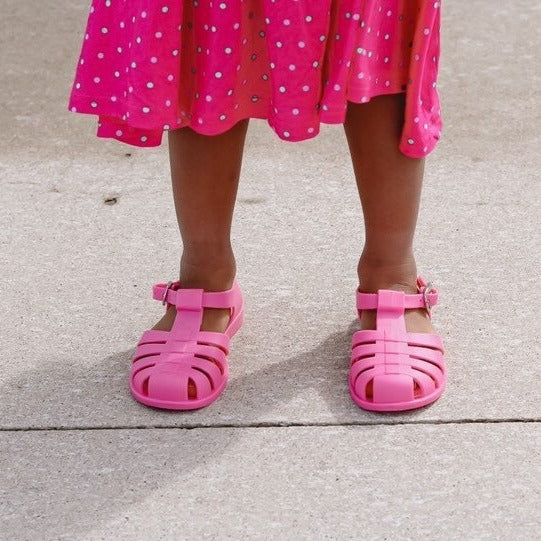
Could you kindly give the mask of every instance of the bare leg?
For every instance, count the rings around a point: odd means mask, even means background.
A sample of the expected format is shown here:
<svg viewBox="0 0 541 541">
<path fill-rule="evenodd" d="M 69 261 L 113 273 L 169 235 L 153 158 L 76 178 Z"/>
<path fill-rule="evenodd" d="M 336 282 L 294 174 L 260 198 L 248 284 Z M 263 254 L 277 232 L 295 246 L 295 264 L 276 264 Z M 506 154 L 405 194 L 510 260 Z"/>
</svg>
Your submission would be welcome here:
<svg viewBox="0 0 541 541">
<path fill-rule="evenodd" d="M 183 248 L 180 264 L 179 279 L 183 288 L 202 288 L 209 291 L 219 291 L 231 288 L 236 272 L 236 264 L 230 240 L 231 228 L 249 119 L 243 119 L 228 131 L 217 136 L 206 136 L 198 134 L 189 127 L 169 132 L 168 139 L 174 201 Z M 201 330 L 224 331 L 229 320 L 228 310 L 216 309 L 205 309 Z M 172 305 L 154 329 L 170 330 L 177 310 Z"/>
<path fill-rule="evenodd" d="M 424 170 L 424 159 L 412 159 L 401 153 L 398 148 L 404 115 L 405 93 L 375 97 L 370 102 L 362 104 L 349 103 L 344 127 L 351 155 L 364 216 L 366 240 L 358 265 L 359 286 L 362 291 L 374 292 L 380 289 L 402 290 L 408 293 L 416 293 L 417 268 L 413 252 L 413 242 L 417 220 Z M 408 331 L 433 332 L 433 327 L 423 310 L 407 310 L 405 318 Z M 371 310 L 363 313 L 361 329 L 375 328 L 375 315 Z"/>
</svg>

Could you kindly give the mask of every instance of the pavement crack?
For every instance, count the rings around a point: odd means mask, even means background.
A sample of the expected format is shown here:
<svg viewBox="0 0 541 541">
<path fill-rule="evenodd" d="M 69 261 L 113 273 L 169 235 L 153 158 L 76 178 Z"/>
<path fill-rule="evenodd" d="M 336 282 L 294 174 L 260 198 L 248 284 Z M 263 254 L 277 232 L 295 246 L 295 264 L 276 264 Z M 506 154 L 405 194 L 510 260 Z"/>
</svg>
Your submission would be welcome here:
<svg viewBox="0 0 541 541">
<path fill-rule="evenodd" d="M 541 423 L 541 418 L 498 418 L 496 419 L 466 419 L 444 420 L 394 420 L 386 422 L 355 421 L 347 422 L 315 422 L 311 423 L 291 422 L 263 422 L 238 424 L 232 423 L 216 423 L 212 424 L 196 423 L 181 425 L 159 424 L 137 425 L 122 425 L 104 426 L 96 425 L 80 426 L 4 427 L 0 427 L 0 432 L 59 432 L 127 430 L 183 430 L 206 429 L 221 429 L 286 428 L 319 427 L 323 428 L 330 427 L 375 427 L 409 425 L 418 425 L 422 426 L 435 425 L 494 424 Z"/>
</svg>

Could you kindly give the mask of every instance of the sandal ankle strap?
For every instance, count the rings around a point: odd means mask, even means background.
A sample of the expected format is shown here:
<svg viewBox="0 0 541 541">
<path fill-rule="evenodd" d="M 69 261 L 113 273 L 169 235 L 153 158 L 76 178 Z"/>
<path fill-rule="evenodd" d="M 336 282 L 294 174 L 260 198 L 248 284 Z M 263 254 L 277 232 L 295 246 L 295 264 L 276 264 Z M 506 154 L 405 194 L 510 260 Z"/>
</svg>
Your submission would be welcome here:
<svg viewBox="0 0 541 541">
<path fill-rule="evenodd" d="M 170 304 L 177 305 L 180 301 L 185 309 L 190 309 L 192 306 L 185 305 L 187 301 L 190 305 L 188 291 L 197 292 L 197 303 L 196 301 L 192 309 L 209 308 L 230 308 L 236 305 L 240 296 L 240 287 L 236 279 L 231 288 L 227 290 L 214 292 L 215 291 L 207 291 L 198 288 L 180 289 L 180 280 L 154 284 L 152 293 L 153 299 L 162 301 L 162 304 Z"/>
<path fill-rule="evenodd" d="M 433 288 L 430 284 L 426 284 L 420 276 L 417 282 L 419 293 L 415 294 L 408 294 L 398 291 L 394 291 L 397 295 L 392 295 L 393 305 L 396 300 L 403 298 L 403 309 L 417 309 L 424 308 L 430 313 L 432 307 L 437 304 L 439 295 L 437 290 Z M 356 293 L 357 307 L 358 310 L 372 310 L 380 308 L 396 308 L 396 306 L 386 306 L 390 301 L 391 297 L 380 295 L 380 292 L 385 290 L 379 290 L 378 293 L 366 293 L 362 292 L 357 289 Z"/>
</svg>

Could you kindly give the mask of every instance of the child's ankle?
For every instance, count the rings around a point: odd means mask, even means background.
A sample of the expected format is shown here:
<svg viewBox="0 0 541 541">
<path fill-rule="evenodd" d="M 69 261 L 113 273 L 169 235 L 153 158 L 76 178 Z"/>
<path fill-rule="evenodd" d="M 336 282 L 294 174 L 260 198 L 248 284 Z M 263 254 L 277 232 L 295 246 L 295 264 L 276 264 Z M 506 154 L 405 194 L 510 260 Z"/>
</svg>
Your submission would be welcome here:
<svg viewBox="0 0 541 541">
<path fill-rule="evenodd" d="M 360 259 L 358 265 L 358 277 L 361 290 L 367 292 L 374 292 L 380 289 L 386 289 L 401 290 L 407 293 L 413 293 L 417 292 L 417 268 L 413 255 L 409 255 L 403 258 L 397 259 L 386 259 L 370 256 L 366 256 L 363 254 Z"/>
<path fill-rule="evenodd" d="M 181 257 L 179 279 L 182 287 L 191 288 L 202 288 L 209 291 L 221 291 L 231 288 L 236 275 L 236 262 L 232 251 L 223 253 L 219 253 L 210 251 L 205 253 L 188 253 L 185 251 Z"/>
</svg>

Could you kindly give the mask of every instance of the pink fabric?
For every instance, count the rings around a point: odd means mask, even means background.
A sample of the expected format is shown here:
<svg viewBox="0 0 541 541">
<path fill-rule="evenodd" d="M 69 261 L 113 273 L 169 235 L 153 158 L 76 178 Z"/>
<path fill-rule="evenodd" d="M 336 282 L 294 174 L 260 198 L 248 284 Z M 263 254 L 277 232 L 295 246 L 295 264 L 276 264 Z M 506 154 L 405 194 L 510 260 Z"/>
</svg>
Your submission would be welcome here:
<svg viewBox="0 0 541 541">
<path fill-rule="evenodd" d="M 163 131 L 188 126 L 203 135 L 222 134 L 243 118 L 264 118 L 282 140 L 299 141 L 318 136 L 321 123 L 344 123 L 348 101 L 363 103 L 377 95 L 407 92 L 406 111 L 399 149 L 409 157 L 423 157 L 432 151 L 440 137 L 442 126 L 439 97 L 436 87 L 440 49 L 440 2 L 420 0 L 93 0 L 69 102 L 70 111 L 99 115 L 97 136 L 114 138 L 132 145 L 147 147 L 161 145 Z"/>
</svg>

